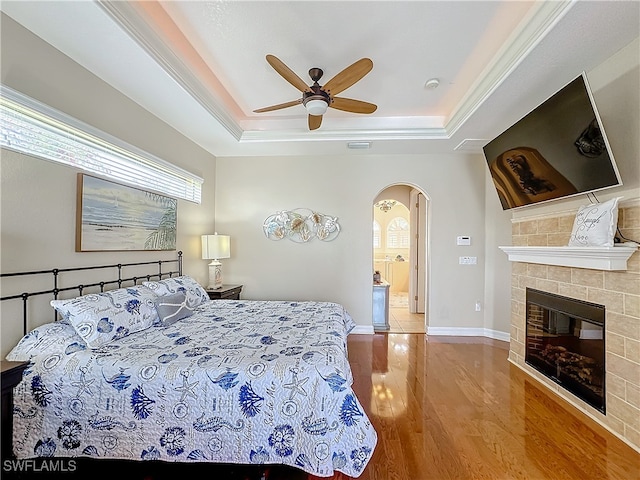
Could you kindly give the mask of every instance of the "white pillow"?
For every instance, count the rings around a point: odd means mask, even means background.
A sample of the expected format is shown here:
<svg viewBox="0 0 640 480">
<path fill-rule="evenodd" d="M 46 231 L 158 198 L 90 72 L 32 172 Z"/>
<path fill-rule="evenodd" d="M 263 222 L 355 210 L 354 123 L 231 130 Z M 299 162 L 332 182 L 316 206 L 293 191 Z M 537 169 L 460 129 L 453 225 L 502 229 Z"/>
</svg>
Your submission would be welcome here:
<svg viewBox="0 0 640 480">
<path fill-rule="evenodd" d="M 117 339 L 148 328 L 159 321 L 158 315 L 154 301 L 156 296 L 149 288 L 140 285 L 94 294 L 90 294 L 66 300 L 52 300 L 50 303 L 67 322 L 71 324 L 90 348 L 94 349 Z"/>
<path fill-rule="evenodd" d="M 612 247 L 614 244 L 614 237 L 617 229 L 618 213 L 618 203 L 621 197 L 617 197 L 605 202 L 581 206 L 576 215 L 571 235 L 569 241 L 569 246 L 579 246 L 596 247 L 601 246 Z"/>
<path fill-rule="evenodd" d="M 205 289 L 194 279 L 187 275 L 176 277 L 172 277 L 159 281 L 147 281 L 142 283 L 151 290 L 158 296 L 165 296 L 177 293 L 182 291 L 186 296 L 186 305 L 190 308 L 194 308 L 210 299 Z"/>
<path fill-rule="evenodd" d="M 33 357 L 37 355 L 63 354 L 68 355 L 87 348 L 86 344 L 71 325 L 63 322 L 56 322 L 54 323 L 47 323 L 37 327 L 25 335 L 6 357 L 7 361 L 29 361 Z"/>
</svg>

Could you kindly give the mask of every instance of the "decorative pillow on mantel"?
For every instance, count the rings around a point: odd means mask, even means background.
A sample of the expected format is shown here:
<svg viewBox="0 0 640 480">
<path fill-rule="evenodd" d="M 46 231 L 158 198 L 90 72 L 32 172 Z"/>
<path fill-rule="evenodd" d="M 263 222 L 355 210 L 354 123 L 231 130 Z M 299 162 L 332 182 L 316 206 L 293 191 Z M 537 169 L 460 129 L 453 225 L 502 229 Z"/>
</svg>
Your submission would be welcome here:
<svg viewBox="0 0 640 480">
<path fill-rule="evenodd" d="M 577 212 L 568 245 L 573 246 L 596 247 L 610 247 L 614 246 L 614 239 L 617 228 L 618 214 L 618 202 L 623 197 L 617 197 L 602 203 L 592 204 L 581 206 Z"/>
</svg>

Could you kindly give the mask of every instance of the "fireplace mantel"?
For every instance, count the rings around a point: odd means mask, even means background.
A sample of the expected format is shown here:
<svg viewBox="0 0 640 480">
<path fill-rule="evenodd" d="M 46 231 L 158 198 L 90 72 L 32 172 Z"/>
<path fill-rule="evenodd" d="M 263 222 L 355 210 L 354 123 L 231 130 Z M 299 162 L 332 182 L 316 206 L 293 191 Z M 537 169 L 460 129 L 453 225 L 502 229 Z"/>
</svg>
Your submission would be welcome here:
<svg viewBox="0 0 640 480">
<path fill-rule="evenodd" d="M 582 268 L 602 270 L 627 270 L 627 261 L 639 247 L 621 245 L 612 247 L 581 247 L 559 246 L 499 246 L 507 254 L 510 261 Z"/>
</svg>

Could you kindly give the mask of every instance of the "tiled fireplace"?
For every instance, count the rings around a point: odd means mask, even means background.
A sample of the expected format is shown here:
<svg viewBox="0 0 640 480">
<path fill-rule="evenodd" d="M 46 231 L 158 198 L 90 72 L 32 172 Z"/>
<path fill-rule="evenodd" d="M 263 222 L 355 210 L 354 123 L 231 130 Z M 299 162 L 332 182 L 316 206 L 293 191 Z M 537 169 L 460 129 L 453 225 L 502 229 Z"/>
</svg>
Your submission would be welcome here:
<svg viewBox="0 0 640 480">
<path fill-rule="evenodd" d="M 510 360 L 640 452 L 640 252 L 635 252 L 628 261 L 626 271 L 612 271 L 518 262 L 512 263 L 512 292 Z M 584 401 L 561 385 L 526 362 L 526 298 L 527 288 L 604 306 L 606 313 L 604 332 L 605 395 L 606 413 Z M 556 216 L 547 216 L 533 219 L 513 220 L 512 241 L 514 246 L 567 246 L 574 219 L 573 213 Z M 640 239 L 640 207 L 637 203 L 625 207 L 622 203 L 619 212 L 619 228 L 626 238 Z"/>
</svg>

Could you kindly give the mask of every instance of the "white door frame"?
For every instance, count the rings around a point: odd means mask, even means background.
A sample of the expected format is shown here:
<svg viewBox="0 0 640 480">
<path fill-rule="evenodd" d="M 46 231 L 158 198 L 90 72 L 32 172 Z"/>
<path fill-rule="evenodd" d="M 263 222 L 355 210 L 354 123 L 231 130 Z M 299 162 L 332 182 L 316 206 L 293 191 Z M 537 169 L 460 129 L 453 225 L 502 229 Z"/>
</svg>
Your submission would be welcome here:
<svg viewBox="0 0 640 480">
<path fill-rule="evenodd" d="M 409 309 L 410 313 L 425 313 L 426 274 L 425 273 L 427 266 L 426 243 L 426 218 L 427 205 L 425 195 L 420 191 L 414 188 L 410 194 L 410 228 L 411 232 L 410 245 L 410 257 L 411 261 L 409 285 Z"/>
<path fill-rule="evenodd" d="M 429 308 L 430 248 L 430 221 L 431 201 L 429 196 L 423 189 L 416 185 L 409 183 L 395 183 L 385 187 L 373 197 L 372 206 L 380 194 L 389 188 L 395 186 L 404 186 L 411 187 L 416 193 L 420 193 L 424 200 L 424 207 L 419 214 L 422 221 L 420 224 L 424 231 L 420 245 L 424 252 L 422 257 L 425 261 L 420 263 L 424 270 L 421 275 L 422 283 L 424 287 L 421 292 L 422 296 L 418 295 L 418 300 L 423 306 L 422 312 L 424 312 L 425 326 L 425 334 L 428 330 L 429 320 Z M 415 297 L 417 275 L 410 275 L 409 282 L 409 295 Z M 415 230 L 415 225 L 412 218 L 410 218 L 411 231 Z M 415 235 L 412 235 L 411 241 L 415 241 Z M 371 242 L 373 253 L 373 238 Z M 371 229 L 371 234 L 373 237 L 373 232 Z"/>
</svg>

